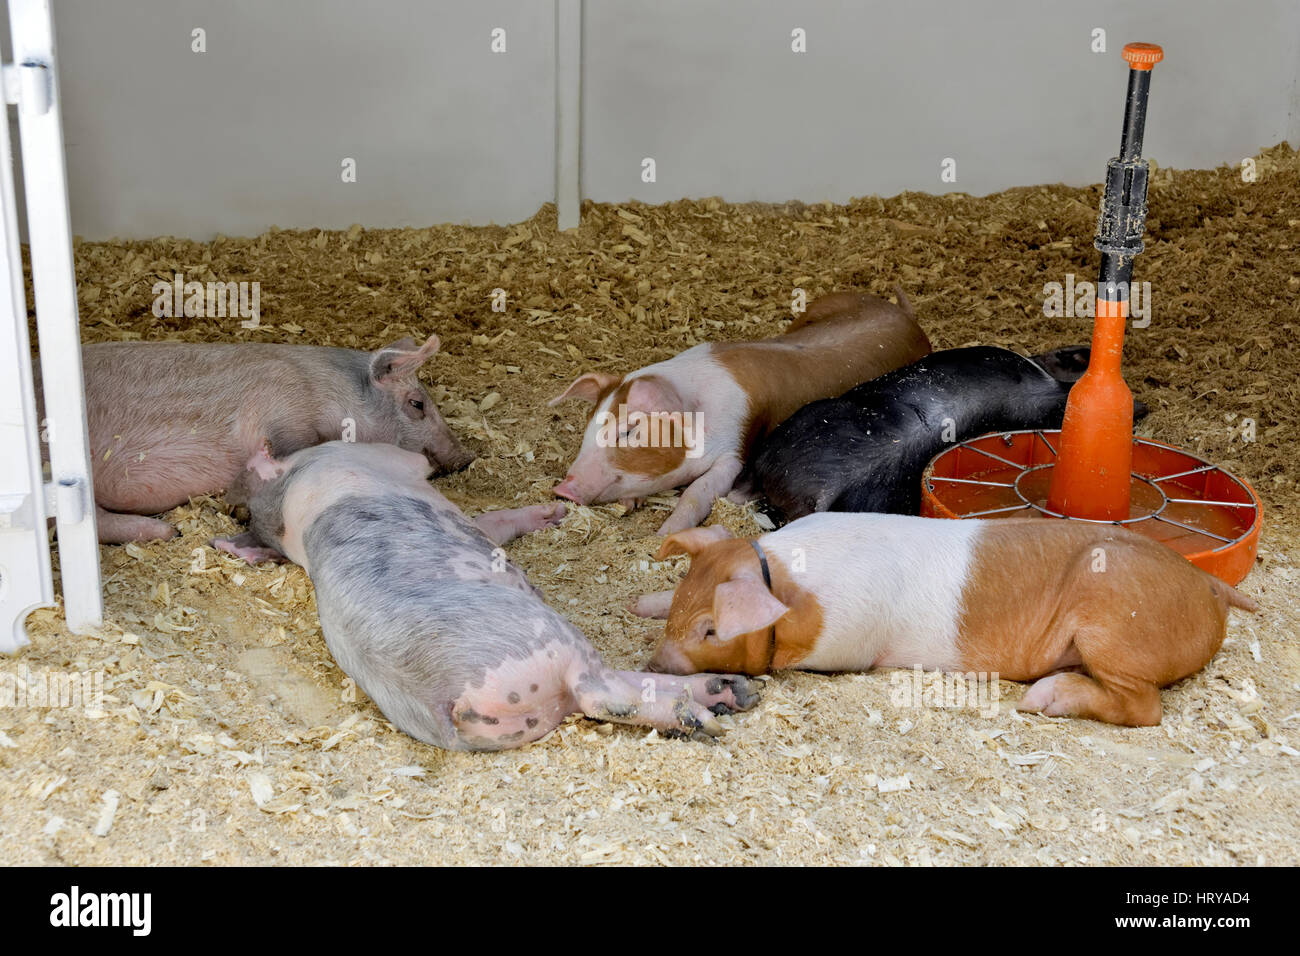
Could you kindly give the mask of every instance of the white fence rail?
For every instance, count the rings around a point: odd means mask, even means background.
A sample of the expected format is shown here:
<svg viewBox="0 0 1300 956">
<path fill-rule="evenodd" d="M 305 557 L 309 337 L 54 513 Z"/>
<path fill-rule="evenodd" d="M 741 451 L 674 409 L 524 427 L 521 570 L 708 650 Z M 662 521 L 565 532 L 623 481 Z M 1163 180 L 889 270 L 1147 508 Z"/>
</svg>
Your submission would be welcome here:
<svg viewBox="0 0 1300 956">
<path fill-rule="evenodd" d="M 17 104 L 46 420 L 38 422 L 29 345 L 11 149 L 7 122 L 0 122 L 0 226 L 0 431 L 0 652 L 11 652 L 28 643 L 23 620 L 34 607 L 54 603 L 46 517 L 53 515 L 57 528 L 65 613 L 69 627 L 77 633 L 96 627 L 103 621 L 100 570 L 82 374 L 79 329 L 53 27 L 49 0 L 8 0 L 14 62 L 3 67 L 5 103 Z M 50 451 L 51 482 L 44 481 L 39 440 L 43 435 Z"/>
</svg>

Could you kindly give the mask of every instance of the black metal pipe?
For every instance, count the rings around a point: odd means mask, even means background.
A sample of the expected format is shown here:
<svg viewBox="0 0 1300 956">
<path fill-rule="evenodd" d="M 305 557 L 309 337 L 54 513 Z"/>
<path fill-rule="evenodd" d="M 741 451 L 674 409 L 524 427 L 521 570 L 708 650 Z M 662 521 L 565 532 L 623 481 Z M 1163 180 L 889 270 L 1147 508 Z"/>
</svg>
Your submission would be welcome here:
<svg viewBox="0 0 1300 956">
<path fill-rule="evenodd" d="M 1121 162 L 1129 162 L 1140 157 L 1142 152 L 1145 120 L 1150 80 L 1152 71 L 1148 69 L 1131 69 L 1129 75 L 1123 132 L 1122 134 L 1119 158 Z"/>
<path fill-rule="evenodd" d="M 1097 297 L 1112 302 L 1128 299 L 1128 286 L 1132 277 L 1134 257 L 1142 251 L 1147 207 L 1148 164 L 1141 157 L 1151 69 L 1130 68 L 1123 129 L 1119 156 L 1109 161 L 1094 246 L 1102 253 Z"/>
</svg>

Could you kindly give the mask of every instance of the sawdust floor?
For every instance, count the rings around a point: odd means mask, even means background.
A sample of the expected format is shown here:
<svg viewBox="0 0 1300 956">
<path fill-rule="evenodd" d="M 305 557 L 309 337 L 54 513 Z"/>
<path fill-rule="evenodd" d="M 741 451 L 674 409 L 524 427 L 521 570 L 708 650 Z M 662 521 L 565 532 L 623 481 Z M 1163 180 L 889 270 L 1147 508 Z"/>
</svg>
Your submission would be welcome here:
<svg viewBox="0 0 1300 956">
<path fill-rule="evenodd" d="M 0 707 L 0 855 L 7 863 L 709 863 L 1102 864 L 1297 863 L 1300 843 L 1300 667 L 1296 487 L 1300 194 L 1296 153 L 1279 146 L 1260 155 L 1258 182 L 1243 184 L 1233 170 L 1156 173 L 1147 249 L 1137 266 L 1155 298 L 1152 326 L 1128 334 L 1126 377 L 1153 410 L 1140 432 L 1187 446 L 1252 480 L 1268 505 L 1260 562 L 1243 586 L 1264 608 L 1257 618 L 1234 613 L 1227 643 L 1204 672 L 1165 692 L 1163 725 L 1135 730 L 1014 713 L 1022 686 L 1004 682 L 999 713 L 895 706 L 890 674 L 777 676 L 754 712 L 723 719 L 730 732 L 714 746 L 573 719 L 540 743 L 500 754 L 445 753 L 402 736 L 348 686 L 322 642 L 308 579 L 295 567 L 246 568 L 204 547 L 209 536 L 235 527 L 220 500 L 200 499 L 170 514 L 184 535 L 165 544 L 102 548 L 108 623 L 98 637 L 68 635 L 57 608 L 30 616 L 34 646 L 0 663 L 2 671 L 103 671 L 108 695 L 103 711 Z M 1042 283 L 1096 274 L 1091 239 L 1099 188 L 1029 187 L 981 199 L 914 195 L 833 205 L 737 206 L 704 199 L 659 207 L 588 205 L 579 231 L 558 236 L 549 209 L 514 227 L 316 233 L 272 231 L 255 239 L 81 243 L 77 255 L 85 339 L 276 340 L 371 347 L 406 334 L 440 333 L 445 349 L 426 372 L 447 418 L 481 457 L 469 470 L 438 485 L 470 512 L 542 501 L 577 448 L 582 410 L 544 405 L 583 369 L 630 370 L 710 338 L 767 336 L 781 330 L 793 290 L 906 288 L 937 348 L 985 342 L 1034 351 L 1087 340 L 1089 320 L 1042 317 Z M 515 542 L 509 553 L 616 666 L 641 664 L 658 629 L 623 610 L 632 596 L 671 585 L 681 565 L 653 561 L 666 497 L 626 517 L 614 506 L 577 510 L 561 527 Z M 262 329 L 241 331 L 237 320 L 155 319 L 150 286 L 178 271 L 189 279 L 261 282 Z M 712 518 L 753 533 L 750 514 L 721 504 Z M 495 288 L 509 294 L 504 314 L 489 310 Z M 1255 420 L 1257 441 L 1241 440 L 1242 417 Z"/>
</svg>

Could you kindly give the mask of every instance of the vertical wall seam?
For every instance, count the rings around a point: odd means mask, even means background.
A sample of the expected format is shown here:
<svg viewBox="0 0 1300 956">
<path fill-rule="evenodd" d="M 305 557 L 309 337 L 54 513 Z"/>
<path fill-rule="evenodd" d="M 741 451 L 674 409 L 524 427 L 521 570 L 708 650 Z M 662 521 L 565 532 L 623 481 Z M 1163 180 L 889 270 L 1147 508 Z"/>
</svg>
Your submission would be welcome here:
<svg viewBox="0 0 1300 956">
<path fill-rule="evenodd" d="M 582 0 L 555 0 L 556 39 L 555 45 L 556 169 L 555 195 L 558 230 L 577 228 L 580 222 L 581 198 L 581 90 L 582 68 Z"/>
</svg>

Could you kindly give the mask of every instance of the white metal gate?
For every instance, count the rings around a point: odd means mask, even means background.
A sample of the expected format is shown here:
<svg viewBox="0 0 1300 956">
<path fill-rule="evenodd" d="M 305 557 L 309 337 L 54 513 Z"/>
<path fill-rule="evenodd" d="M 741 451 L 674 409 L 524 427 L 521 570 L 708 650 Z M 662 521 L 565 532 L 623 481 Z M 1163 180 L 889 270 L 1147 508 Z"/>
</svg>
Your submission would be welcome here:
<svg viewBox="0 0 1300 956">
<path fill-rule="evenodd" d="M 11 652 L 28 643 L 23 620 L 34 607 L 55 603 L 46 518 L 56 519 L 66 622 L 75 633 L 96 627 L 102 622 L 102 597 L 82 372 L 78 316 L 52 19 L 49 0 L 8 0 L 14 63 L 3 65 L 4 100 L 18 109 L 30 251 L 45 405 L 45 422 L 37 421 L 18 228 L 12 152 L 7 117 L 0 124 L 0 334 L 0 652 Z M 52 481 L 44 481 L 40 441 L 48 444 Z"/>
</svg>

